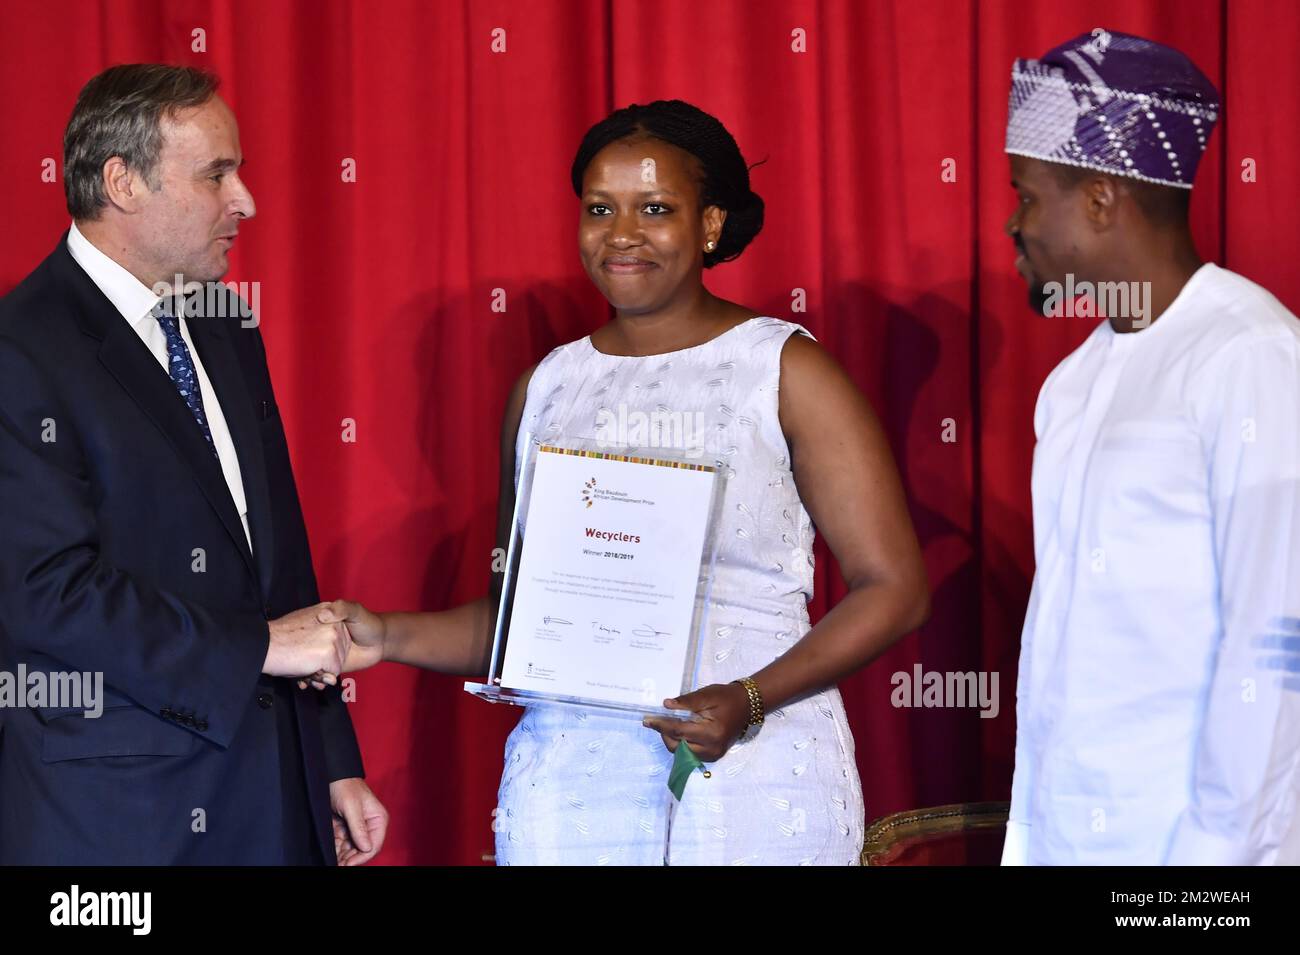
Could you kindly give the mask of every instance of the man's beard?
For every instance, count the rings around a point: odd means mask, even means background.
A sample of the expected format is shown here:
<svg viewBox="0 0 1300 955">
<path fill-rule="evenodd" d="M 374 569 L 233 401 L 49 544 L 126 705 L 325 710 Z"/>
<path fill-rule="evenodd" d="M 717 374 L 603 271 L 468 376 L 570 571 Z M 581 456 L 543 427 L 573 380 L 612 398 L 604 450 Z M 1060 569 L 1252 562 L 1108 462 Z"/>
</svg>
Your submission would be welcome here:
<svg viewBox="0 0 1300 955">
<path fill-rule="evenodd" d="M 1043 284 L 1034 277 L 1028 280 L 1028 302 L 1031 309 L 1039 315 L 1046 315 L 1046 311 L 1050 297 Z"/>
<path fill-rule="evenodd" d="M 1030 274 L 1026 277 L 1022 275 L 1028 285 L 1028 301 L 1030 308 L 1040 315 L 1045 315 L 1049 296 L 1042 283 L 1034 272 L 1024 248 L 1017 235 L 1014 244 L 1018 255 L 1024 259 L 1026 270 Z"/>
</svg>

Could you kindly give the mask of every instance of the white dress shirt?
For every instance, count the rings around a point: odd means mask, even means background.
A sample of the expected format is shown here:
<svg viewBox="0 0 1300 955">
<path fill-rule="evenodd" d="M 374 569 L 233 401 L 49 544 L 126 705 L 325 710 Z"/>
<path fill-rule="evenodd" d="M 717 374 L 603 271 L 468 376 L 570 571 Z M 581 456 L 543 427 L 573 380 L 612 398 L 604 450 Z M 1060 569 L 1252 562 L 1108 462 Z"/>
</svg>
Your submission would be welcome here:
<svg viewBox="0 0 1300 955">
<path fill-rule="evenodd" d="M 97 248 L 84 237 L 73 222 L 67 240 L 68 250 L 74 259 L 115 307 L 156 359 L 170 383 L 169 360 L 165 333 L 151 312 L 161 298 L 128 271 Z M 194 364 L 209 428 L 226 483 L 242 524 L 251 551 L 252 546 L 247 513 L 247 503 L 237 454 L 218 399 L 191 338 L 184 318 L 179 318 L 179 328 Z M 196 420 L 193 427 L 200 428 Z"/>
<path fill-rule="evenodd" d="M 1023 632 L 1018 682 L 1015 772 L 1003 864 L 1260 864 L 1300 862 L 1300 405 L 1300 322 L 1266 290 L 1231 272 L 1207 263 L 1196 272 L 1166 312 L 1145 330 L 1119 335 L 1106 321 L 1046 379 L 1036 406 L 1032 486 L 1036 571 Z"/>
</svg>

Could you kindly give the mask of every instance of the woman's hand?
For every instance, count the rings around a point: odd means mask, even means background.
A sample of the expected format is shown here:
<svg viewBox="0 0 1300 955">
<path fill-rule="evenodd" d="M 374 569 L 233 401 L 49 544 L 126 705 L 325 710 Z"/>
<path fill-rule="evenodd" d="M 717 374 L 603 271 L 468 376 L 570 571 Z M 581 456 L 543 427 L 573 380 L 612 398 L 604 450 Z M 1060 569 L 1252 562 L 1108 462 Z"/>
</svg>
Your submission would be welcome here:
<svg viewBox="0 0 1300 955">
<path fill-rule="evenodd" d="M 318 620 L 322 623 L 343 623 L 349 632 L 351 642 L 342 672 L 352 672 L 365 669 L 383 660 L 386 641 L 386 626 L 382 616 L 372 612 L 359 603 L 343 600 L 335 600 L 319 609 Z M 320 690 L 337 682 L 336 675 L 321 671 L 309 678 L 299 681 L 299 687 L 304 688 L 310 683 L 314 688 Z"/>
<path fill-rule="evenodd" d="M 665 700 L 663 706 L 674 709 L 689 709 L 695 714 L 693 720 L 685 721 L 664 717 L 645 717 L 643 725 L 659 731 L 668 750 L 674 752 L 680 741 L 685 741 L 702 762 L 712 762 L 721 758 L 748 727 L 751 713 L 748 694 L 742 685 L 733 683 L 709 685 L 674 699 Z"/>
</svg>

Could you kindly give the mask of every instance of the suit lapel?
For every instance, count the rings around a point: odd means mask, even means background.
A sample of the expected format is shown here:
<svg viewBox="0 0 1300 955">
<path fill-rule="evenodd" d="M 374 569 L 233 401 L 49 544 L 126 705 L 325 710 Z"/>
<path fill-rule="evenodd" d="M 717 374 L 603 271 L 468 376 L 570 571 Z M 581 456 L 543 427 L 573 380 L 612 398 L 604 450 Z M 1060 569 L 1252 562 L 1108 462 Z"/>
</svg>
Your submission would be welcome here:
<svg viewBox="0 0 1300 955">
<path fill-rule="evenodd" d="M 222 406 L 239 459 L 249 510 L 250 534 L 257 543 L 259 560 L 255 562 L 219 463 L 174 383 L 123 317 L 68 252 L 66 232 L 47 261 L 58 282 L 68 290 L 81 331 L 100 342 L 99 360 L 193 470 L 195 481 L 224 526 L 254 579 L 260 581 L 264 595 L 270 592 L 272 536 L 268 486 L 258 426 L 232 344 L 226 337 L 220 319 L 198 319 L 186 324 Z"/>
<path fill-rule="evenodd" d="M 257 571 L 244 534 L 242 525 L 217 460 L 184 400 L 169 377 L 130 326 L 117 315 L 117 323 L 109 325 L 99 352 L 100 361 L 142 410 L 155 424 L 177 452 L 192 467 L 196 482 L 223 524 L 256 579 Z"/>
<path fill-rule="evenodd" d="M 236 450 L 246 497 L 250 532 L 255 548 L 255 560 L 263 594 L 271 594 L 271 577 L 274 566 L 274 541 L 268 480 L 259 423 L 249 388 L 242 372 L 229 330 L 222 319 L 198 317 L 186 323 L 207 375 L 214 389 Z"/>
</svg>

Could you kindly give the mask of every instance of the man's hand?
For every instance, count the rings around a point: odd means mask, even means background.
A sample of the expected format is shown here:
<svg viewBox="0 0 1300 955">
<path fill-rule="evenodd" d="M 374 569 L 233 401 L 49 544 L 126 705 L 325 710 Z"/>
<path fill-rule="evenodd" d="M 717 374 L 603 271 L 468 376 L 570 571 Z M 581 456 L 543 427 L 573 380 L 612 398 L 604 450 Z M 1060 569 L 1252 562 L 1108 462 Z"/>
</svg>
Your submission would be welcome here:
<svg viewBox="0 0 1300 955">
<path fill-rule="evenodd" d="M 361 778 L 355 777 L 333 781 L 330 785 L 330 795 L 337 862 L 341 866 L 354 866 L 366 863 L 378 854 L 384 842 L 389 820 L 389 813 Z"/>
<path fill-rule="evenodd" d="M 270 622 L 270 642 L 262 673 L 282 677 L 299 677 L 315 673 L 335 675 L 341 673 L 350 648 L 350 639 L 347 629 L 341 623 L 323 622 L 319 619 L 321 612 L 329 604 L 323 603 L 304 608 Z"/>
<path fill-rule="evenodd" d="M 346 627 L 351 641 L 341 672 L 352 672 L 368 668 L 382 661 L 385 655 L 386 627 L 383 617 L 372 612 L 359 603 L 345 600 L 337 600 L 319 606 L 318 621 L 329 624 L 340 624 Z M 299 688 L 305 688 L 309 684 L 318 690 L 335 683 L 328 672 L 317 672 L 307 679 L 299 680 Z"/>
</svg>

